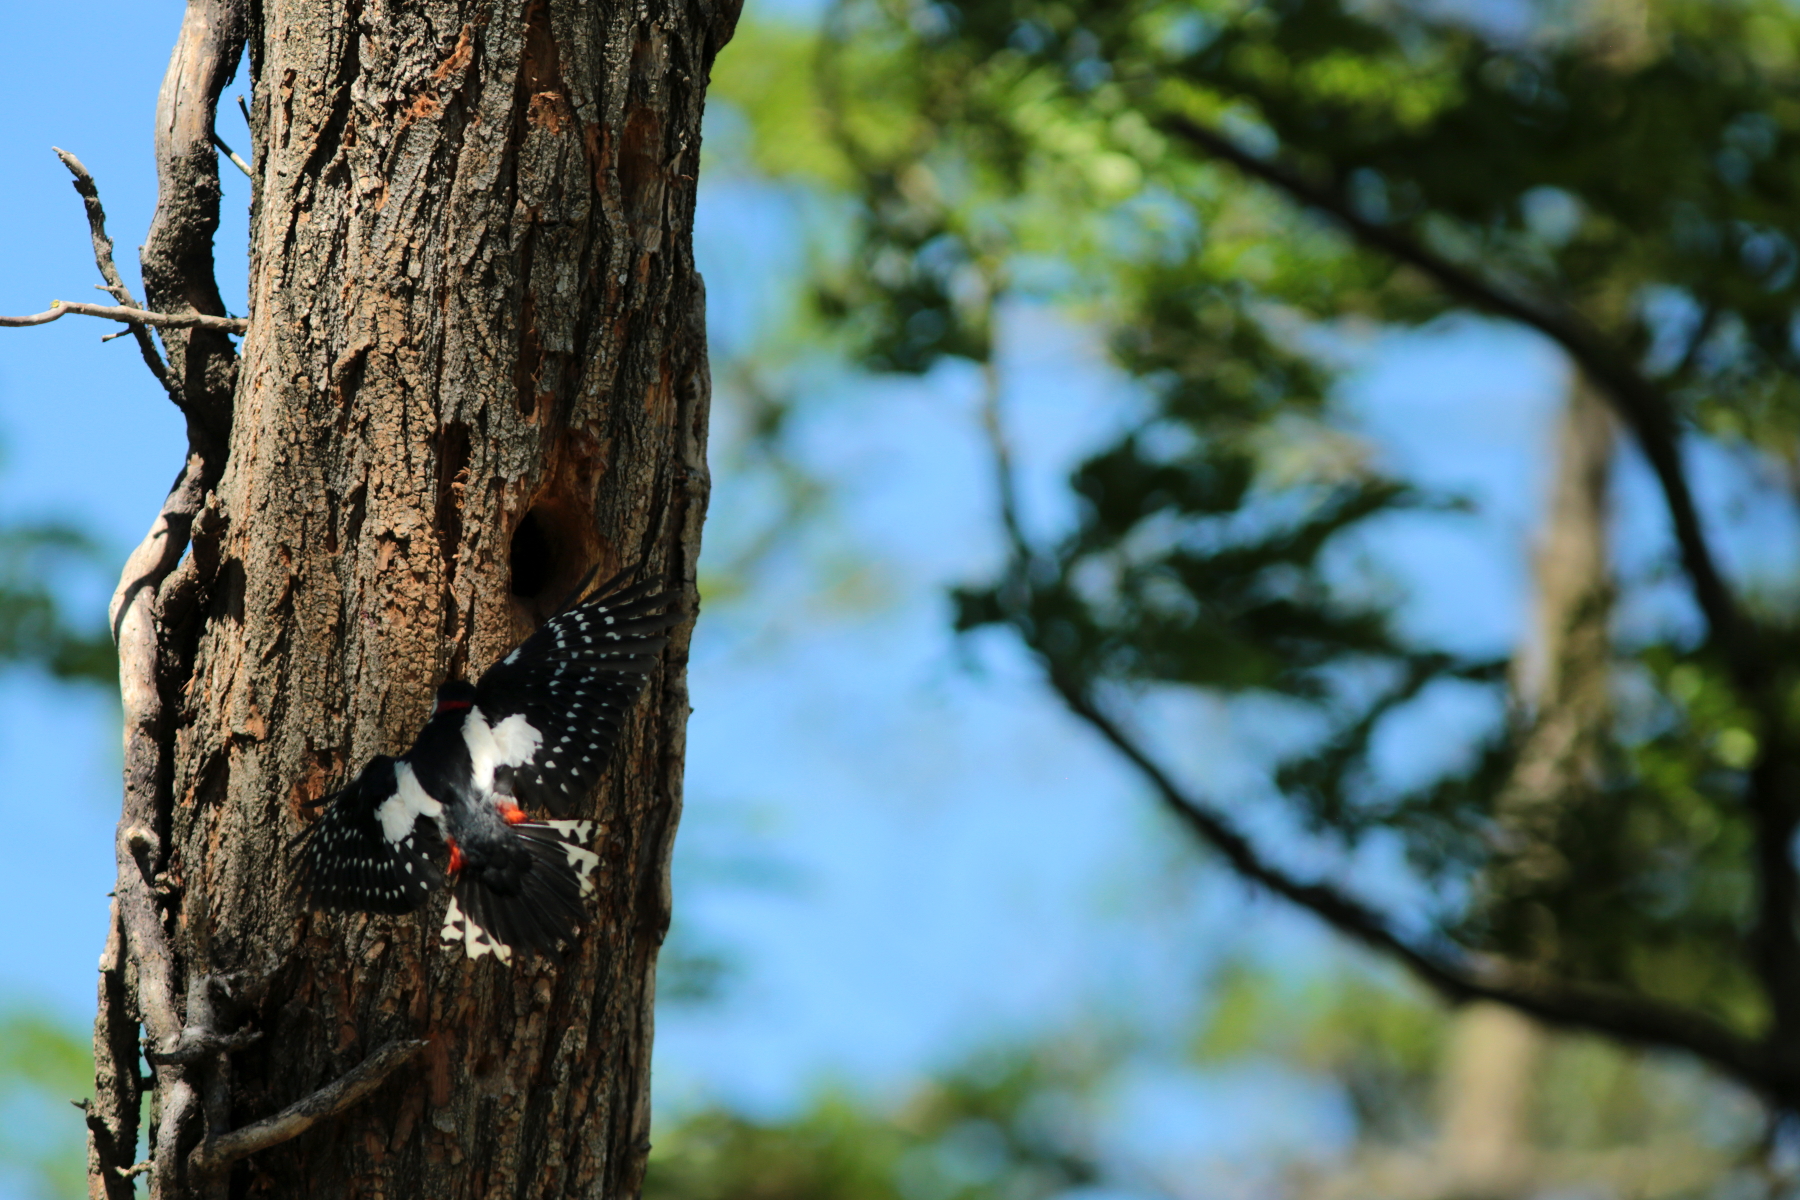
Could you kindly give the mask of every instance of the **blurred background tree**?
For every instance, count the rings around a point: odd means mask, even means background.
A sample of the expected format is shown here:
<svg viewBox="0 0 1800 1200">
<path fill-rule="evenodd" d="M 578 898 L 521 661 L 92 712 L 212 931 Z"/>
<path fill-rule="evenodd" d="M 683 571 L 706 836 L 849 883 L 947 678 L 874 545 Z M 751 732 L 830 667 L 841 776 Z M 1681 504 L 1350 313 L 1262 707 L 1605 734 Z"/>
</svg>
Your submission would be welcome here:
<svg viewBox="0 0 1800 1200">
<path fill-rule="evenodd" d="M 1446 7 L 1279 1 L 841 0 L 815 37 L 778 26 L 749 31 L 716 87 L 752 124 L 761 169 L 852 200 L 843 244 L 820 239 L 814 274 L 818 317 L 869 370 L 922 374 L 949 357 L 980 364 L 1007 569 L 959 591 L 958 628 L 1005 627 L 1029 647 L 1069 710 L 1133 764 L 1170 811 L 1233 869 L 1401 964 L 1461 1010 L 1424 1058 L 1363 1085 L 1362 1130 L 1385 1150 L 1307 1195 L 1532 1195 L 1583 1183 L 1619 1195 L 1684 1195 L 1712 1189 L 1759 1143 L 1700 1132 L 1656 1070 L 1585 1041 L 1545 1044 L 1537 1018 L 1630 1045 L 1685 1051 L 1784 1110 L 1800 1096 L 1800 960 L 1793 847 L 1800 806 L 1791 555 L 1721 564 L 1719 514 L 1696 498 L 1696 457 L 1717 453 L 1754 480 L 1758 505 L 1792 507 L 1795 472 L 1795 72 L 1800 20 L 1787 4 L 1685 2 Z M 1555 343 L 1572 367 L 1537 566 L 1534 626 L 1508 656 L 1475 657 L 1404 628 L 1404 584 L 1356 557 L 1405 511 L 1456 520 L 1461 499 L 1419 486 L 1382 461 L 1334 397 L 1341 342 L 1369 325 L 1418 328 L 1462 311 L 1519 323 Z M 1004 408 L 1002 312 L 1017 303 L 1054 304 L 1104 332 L 1142 400 L 1120 434 L 1072 472 L 1073 527 L 1047 530 L 1020 506 L 1008 429 L 1035 416 Z M 1269 764 L 1261 803 L 1286 807 L 1307 850 L 1251 838 L 1235 805 L 1187 784 L 1134 710 L 1168 688 L 1283 699 L 1309 744 Z M 1383 736 L 1447 688 L 1487 690 L 1492 718 L 1445 768 L 1422 779 L 1378 761 Z M 1654 476 L 1668 531 L 1652 566 L 1627 576 L 1610 544 L 1613 462 L 1634 455 Z M 1367 847 L 1399 839 L 1414 884 L 1403 908 L 1366 899 L 1346 876 Z M 831 1123 L 824 1111 L 766 1136 L 799 1145 Z M 1407 1049 L 1370 1027 L 1367 1056 Z M 755 1141 L 745 1126 L 707 1152 Z"/>
</svg>

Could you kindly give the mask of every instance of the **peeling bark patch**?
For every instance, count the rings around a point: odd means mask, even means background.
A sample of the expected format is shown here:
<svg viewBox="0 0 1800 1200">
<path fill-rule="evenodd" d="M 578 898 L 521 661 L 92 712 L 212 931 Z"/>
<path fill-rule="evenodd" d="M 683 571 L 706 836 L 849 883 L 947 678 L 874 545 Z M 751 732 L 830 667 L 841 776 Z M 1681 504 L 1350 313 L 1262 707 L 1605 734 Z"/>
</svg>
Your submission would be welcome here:
<svg viewBox="0 0 1800 1200">
<path fill-rule="evenodd" d="M 402 114 L 405 121 L 409 122 L 433 116 L 442 111 L 442 103 L 434 92 L 420 92 L 408 105 Z"/>
<path fill-rule="evenodd" d="M 535 128 L 541 128 L 553 134 L 561 134 L 574 123 L 566 99 L 558 92 L 538 92 L 531 95 L 527 111 L 527 123 Z"/>
<path fill-rule="evenodd" d="M 526 10 L 525 55 L 522 71 L 522 82 L 527 99 L 526 122 L 531 127 L 544 129 L 553 134 L 561 134 L 575 123 L 566 94 L 567 90 L 562 77 L 560 55 L 551 25 L 550 16 L 544 0 L 534 0 Z"/>
<path fill-rule="evenodd" d="M 298 776 L 288 791 L 287 810 L 298 820 L 307 819 L 329 792 L 332 784 L 343 774 L 345 760 L 340 750 L 312 750 L 311 759 L 304 773 Z"/>
<path fill-rule="evenodd" d="M 441 83 L 454 73 L 459 73 L 467 68 L 473 59 L 473 25 L 466 23 L 461 28 L 458 39 L 450 54 L 432 71 L 431 78 L 435 81 Z"/>
<path fill-rule="evenodd" d="M 555 398 L 552 392 L 539 393 L 545 354 L 537 329 L 535 300 L 528 288 L 520 310 L 520 339 L 515 382 L 517 407 L 520 416 L 528 420 L 536 416 L 540 407 L 548 411 L 552 406 Z M 532 262 L 532 239 L 527 233 L 520 273 L 522 279 L 529 280 Z"/>
<path fill-rule="evenodd" d="M 438 479 L 434 526 L 437 531 L 444 564 L 446 594 L 453 594 L 459 550 L 463 533 L 463 504 L 470 473 L 471 437 L 469 426 L 461 422 L 450 422 L 438 437 Z"/>
<path fill-rule="evenodd" d="M 660 237 L 665 172 L 663 158 L 663 123 L 660 113 L 648 106 L 639 106 L 628 114 L 622 135 L 618 167 L 620 184 L 624 194 L 626 212 L 635 239 L 652 251 Z"/>
</svg>

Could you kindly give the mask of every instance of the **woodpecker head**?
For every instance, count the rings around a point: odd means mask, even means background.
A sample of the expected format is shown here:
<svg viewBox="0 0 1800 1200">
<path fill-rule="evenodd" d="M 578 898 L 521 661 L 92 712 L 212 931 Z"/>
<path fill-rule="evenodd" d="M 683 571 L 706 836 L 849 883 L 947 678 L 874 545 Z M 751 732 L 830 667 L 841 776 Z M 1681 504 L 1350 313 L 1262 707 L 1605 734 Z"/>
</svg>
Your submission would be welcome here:
<svg viewBox="0 0 1800 1200">
<path fill-rule="evenodd" d="M 444 714 L 465 712 L 474 704 L 477 694 L 475 685 L 465 681 L 451 681 L 443 684 L 437 689 L 434 716 L 439 716 Z"/>
</svg>

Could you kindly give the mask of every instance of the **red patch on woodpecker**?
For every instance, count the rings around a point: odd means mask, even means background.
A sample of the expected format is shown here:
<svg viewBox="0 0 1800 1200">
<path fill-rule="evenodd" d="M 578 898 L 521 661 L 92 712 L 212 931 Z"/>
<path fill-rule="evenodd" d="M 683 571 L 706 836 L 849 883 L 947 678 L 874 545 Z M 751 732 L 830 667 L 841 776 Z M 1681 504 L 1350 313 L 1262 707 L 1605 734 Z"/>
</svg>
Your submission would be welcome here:
<svg viewBox="0 0 1800 1200">
<path fill-rule="evenodd" d="M 505 800 L 496 800 L 495 805 L 498 813 L 507 824 L 516 825 L 527 822 L 531 819 L 516 803 Z"/>
<path fill-rule="evenodd" d="M 472 707 L 472 701 L 464 700 L 446 700 L 439 701 L 434 711 L 434 716 L 453 711 L 464 710 Z"/>
<path fill-rule="evenodd" d="M 445 841 L 449 848 L 450 856 L 448 867 L 448 873 L 453 876 L 459 873 L 464 863 L 464 858 L 459 847 L 453 838 L 446 837 Z"/>
</svg>

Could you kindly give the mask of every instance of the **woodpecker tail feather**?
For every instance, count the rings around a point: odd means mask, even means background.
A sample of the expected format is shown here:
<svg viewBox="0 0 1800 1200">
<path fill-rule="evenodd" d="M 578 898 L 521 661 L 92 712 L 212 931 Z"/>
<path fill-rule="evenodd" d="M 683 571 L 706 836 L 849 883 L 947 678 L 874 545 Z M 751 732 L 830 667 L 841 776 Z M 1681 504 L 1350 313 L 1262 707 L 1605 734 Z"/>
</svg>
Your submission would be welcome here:
<svg viewBox="0 0 1800 1200">
<path fill-rule="evenodd" d="M 553 954 L 560 944 L 572 944 L 584 914 L 582 900 L 594 891 L 593 875 L 600 858 L 584 845 L 593 837 L 592 821 L 525 821 L 508 827 L 519 850 L 503 870 L 469 863 L 454 870 L 454 884 L 441 935 L 446 944 L 460 944 L 471 960 L 490 953 L 503 963 L 509 963 L 515 950 L 538 954 Z"/>
</svg>

